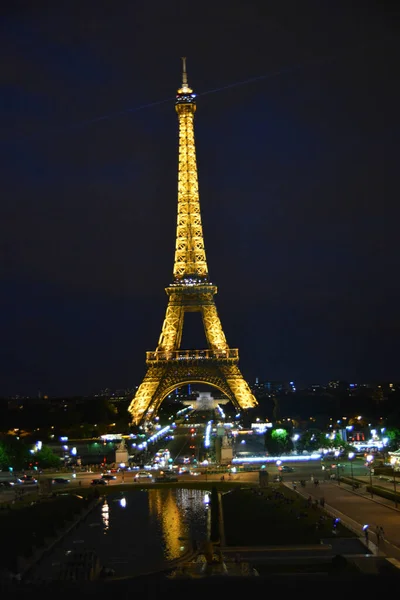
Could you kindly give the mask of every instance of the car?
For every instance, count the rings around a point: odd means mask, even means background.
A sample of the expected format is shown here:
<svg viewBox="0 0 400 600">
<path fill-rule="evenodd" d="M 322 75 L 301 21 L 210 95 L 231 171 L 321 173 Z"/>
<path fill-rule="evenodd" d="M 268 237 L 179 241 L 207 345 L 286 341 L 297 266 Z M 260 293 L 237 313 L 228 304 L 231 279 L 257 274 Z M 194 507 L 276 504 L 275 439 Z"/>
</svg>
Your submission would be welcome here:
<svg viewBox="0 0 400 600">
<path fill-rule="evenodd" d="M 52 481 L 53 484 L 66 484 L 70 483 L 70 480 L 65 478 L 54 478 Z"/>
<path fill-rule="evenodd" d="M 15 482 L 13 481 L 4 481 L 0 482 L 0 489 L 3 488 L 12 488 L 15 484 Z"/>
<path fill-rule="evenodd" d="M 91 483 L 91 485 L 107 485 L 107 481 L 103 479 L 93 479 Z"/>
<path fill-rule="evenodd" d="M 146 471 L 140 471 L 136 473 L 134 477 L 134 480 L 137 481 L 141 479 L 152 479 L 152 474 Z"/>
<path fill-rule="evenodd" d="M 281 467 L 281 471 L 284 472 L 290 472 L 290 473 L 294 472 L 294 468 L 290 466 L 286 465 L 284 465 Z"/>
<path fill-rule="evenodd" d="M 19 482 L 25 485 L 33 485 L 37 484 L 37 479 L 35 478 L 31 475 L 23 475 L 19 480 Z"/>
<path fill-rule="evenodd" d="M 102 477 L 102 479 L 108 481 L 112 480 L 116 480 L 118 478 L 114 475 L 106 474 L 103 474 Z"/>
</svg>

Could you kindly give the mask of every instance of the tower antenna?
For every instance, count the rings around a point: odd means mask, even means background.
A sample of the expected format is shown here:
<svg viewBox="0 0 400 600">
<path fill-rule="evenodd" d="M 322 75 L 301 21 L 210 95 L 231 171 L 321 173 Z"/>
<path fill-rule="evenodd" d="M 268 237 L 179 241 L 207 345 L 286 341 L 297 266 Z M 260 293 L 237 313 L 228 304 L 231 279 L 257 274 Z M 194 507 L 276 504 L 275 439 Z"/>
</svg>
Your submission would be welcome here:
<svg viewBox="0 0 400 600">
<path fill-rule="evenodd" d="M 186 57 L 181 57 L 182 61 L 182 88 L 188 87 L 187 73 L 186 68 Z"/>
</svg>

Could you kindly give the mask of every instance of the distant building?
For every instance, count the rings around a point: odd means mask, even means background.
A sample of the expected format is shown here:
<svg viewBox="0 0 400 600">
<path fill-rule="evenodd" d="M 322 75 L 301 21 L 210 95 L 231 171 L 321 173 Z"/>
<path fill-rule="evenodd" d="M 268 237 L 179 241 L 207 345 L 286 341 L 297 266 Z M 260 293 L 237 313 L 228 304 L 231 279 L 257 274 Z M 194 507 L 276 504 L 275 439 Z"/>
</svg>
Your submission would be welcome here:
<svg viewBox="0 0 400 600">
<path fill-rule="evenodd" d="M 199 392 L 195 399 L 187 400 L 183 400 L 182 403 L 186 405 L 192 405 L 195 410 L 203 411 L 216 409 L 219 405 L 228 403 L 229 399 L 226 397 L 216 399 L 212 396 L 210 392 Z"/>
<path fill-rule="evenodd" d="M 258 378 L 256 378 L 255 383 L 250 385 L 252 393 L 256 395 L 263 395 L 284 394 L 291 393 L 296 391 L 296 387 L 293 381 L 288 382 L 278 381 L 268 381 L 260 382 Z"/>
</svg>

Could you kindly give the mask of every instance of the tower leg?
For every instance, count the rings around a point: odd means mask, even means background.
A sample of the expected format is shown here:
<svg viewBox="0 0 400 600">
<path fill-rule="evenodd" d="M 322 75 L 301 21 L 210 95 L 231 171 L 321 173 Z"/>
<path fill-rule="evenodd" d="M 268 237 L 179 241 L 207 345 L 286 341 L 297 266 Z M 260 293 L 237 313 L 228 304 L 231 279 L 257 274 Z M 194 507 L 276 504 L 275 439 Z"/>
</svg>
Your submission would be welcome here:
<svg viewBox="0 0 400 600">
<path fill-rule="evenodd" d="M 220 367 L 235 400 L 238 407 L 243 410 L 253 408 L 258 404 L 257 401 L 252 393 L 248 384 L 243 377 L 238 366 L 236 365 L 230 365 L 226 366 L 224 365 Z"/>
<path fill-rule="evenodd" d="M 164 369 L 156 366 L 150 366 L 148 369 L 143 381 L 139 387 L 128 409 L 132 416 L 133 423 L 137 425 L 141 422 L 145 414 L 152 414 L 151 405 L 161 381 Z"/>
<path fill-rule="evenodd" d="M 220 319 L 217 310 L 214 300 L 212 303 L 202 305 L 201 308 L 204 329 L 209 347 L 217 351 L 223 351 L 228 349 L 228 346 L 225 335 L 223 331 Z"/>
<path fill-rule="evenodd" d="M 177 303 L 170 299 L 167 308 L 165 318 L 163 324 L 162 331 L 160 336 L 157 350 L 162 350 L 166 352 L 173 351 L 180 347 L 182 335 L 184 315 L 184 310 L 182 305 Z"/>
</svg>

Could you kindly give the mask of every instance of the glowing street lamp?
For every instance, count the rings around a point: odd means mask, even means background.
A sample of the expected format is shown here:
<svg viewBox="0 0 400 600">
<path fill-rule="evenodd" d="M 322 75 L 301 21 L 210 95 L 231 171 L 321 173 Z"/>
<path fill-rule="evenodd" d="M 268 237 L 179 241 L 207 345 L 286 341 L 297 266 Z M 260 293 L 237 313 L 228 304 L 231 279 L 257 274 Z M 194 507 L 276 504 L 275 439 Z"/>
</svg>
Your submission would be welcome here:
<svg viewBox="0 0 400 600">
<path fill-rule="evenodd" d="M 336 458 L 337 478 L 338 480 L 338 484 L 340 487 L 340 465 L 339 461 L 340 451 L 336 450 L 334 453 L 334 454 Z"/>
<path fill-rule="evenodd" d="M 355 454 L 354 452 L 350 452 L 349 451 L 348 456 L 350 463 L 351 469 L 352 487 L 354 490 L 354 483 L 353 466 L 353 460 L 355 456 Z"/>
<path fill-rule="evenodd" d="M 393 455 L 390 460 L 391 466 L 392 464 L 393 474 L 393 482 L 394 488 L 395 504 L 396 509 L 398 504 L 397 501 L 396 482 L 396 473 L 395 469 L 396 459 Z"/>
<path fill-rule="evenodd" d="M 370 483 L 370 488 L 371 498 L 373 498 L 372 478 L 372 463 L 374 459 L 374 456 L 370 454 L 371 455 L 367 455 L 366 458 L 369 467 Z"/>
</svg>

